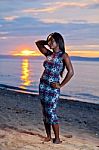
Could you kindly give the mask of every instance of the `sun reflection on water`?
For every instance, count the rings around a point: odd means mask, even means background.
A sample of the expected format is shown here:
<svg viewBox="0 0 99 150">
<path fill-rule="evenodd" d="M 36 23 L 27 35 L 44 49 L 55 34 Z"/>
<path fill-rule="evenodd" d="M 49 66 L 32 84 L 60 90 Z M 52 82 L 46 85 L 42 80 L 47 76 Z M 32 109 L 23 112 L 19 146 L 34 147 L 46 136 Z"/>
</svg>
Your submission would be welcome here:
<svg viewBox="0 0 99 150">
<path fill-rule="evenodd" d="M 30 69 L 29 60 L 27 59 L 23 59 L 21 69 L 22 67 L 21 77 L 20 77 L 22 82 L 20 88 L 27 89 L 25 88 L 31 84 L 30 75 Z"/>
</svg>

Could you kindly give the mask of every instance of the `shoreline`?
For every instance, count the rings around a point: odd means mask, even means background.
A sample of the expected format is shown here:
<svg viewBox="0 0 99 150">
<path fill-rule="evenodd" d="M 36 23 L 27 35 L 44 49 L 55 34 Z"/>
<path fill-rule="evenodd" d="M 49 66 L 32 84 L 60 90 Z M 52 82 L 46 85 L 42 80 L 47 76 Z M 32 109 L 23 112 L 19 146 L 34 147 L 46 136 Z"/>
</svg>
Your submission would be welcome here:
<svg viewBox="0 0 99 150">
<path fill-rule="evenodd" d="M 17 92 L 22 93 L 33 95 L 37 95 L 38 97 L 39 93 L 35 90 L 25 89 L 19 87 L 7 85 L 5 84 L 0 84 L 0 89 L 9 90 L 11 90 L 13 93 L 13 91 Z M 99 105 L 99 103 L 96 99 L 94 102 L 89 100 L 88 99 L 84 101 L 84 99 L 79 98 L 81 99 L 77 98 L 77 99 L 72 97 L 68 95 L 60 94 L 60 99 L 65 99 L 71 101 L 69 100 L 74 101 L 75 101 L 87 103 L 95 104 Z"/>
<path fill-rule="evenodd" d="M 35 94 L 28 94 L 10 90 L 6 89 L 1 89 L 0 87 L 0 133 L 5 133 L 5 137 L 8 132 L 10 136 L 14 136 L 14 134 L 20 134 L 20 136 L 25 136 L 24 139 L 26 136 L 30 136 L 30 139 L 34 136 L 37 146 L 37 141 L 41 141 L 41 140 L 45 135 L 45 130 L 43 124 L 41 107 L 39 99 L 39 95 Z M 70 150 L 79 150 L 81 149 L 81 145 L 85 145 L 89 146 L 89 150 L 90 150 L 90 145 L 98 150 L 99 142 L 99 105 L 90 103 L 75 101 L 60 98 L 57 111 L 60 122 L 60 134 L 63 141 L 63 142 L 62 146 L 68 144 L 66 145 L 70 144 L 71 148 Z M 4 141 L 2 143 L 2 138 L 1 138 L 0 139 L 0 143 L 3 145 L 7 139 L 3 138 Z M 50 144 L 42 144 L 46 146 L 52 145 L 52 143 L 48 143 Z M 4 135 L 4 134 L 0 134 L 0 138 Z M 40 149 L 41 150 L 45 149 L 44 148 L 44 147 Z M 8 141 L 11 141 L 8 137 Z M 61 147 L 59 150 L 63 150 Z M 72 144 L 73 142 L 75 144 L 73 145 Z M 8 150 L 12 150 L 11 148 Z M 68 150 L 69 148 L 65 149 Z M 84 150 L 88 149 L 86 148 L 87 149 L 82 149 Z M 52 135 L 53 137 L 53 132 Z M 16 141 L 17 142 L 18 138 Z M 75 146 L 76 144 L 76 149 Z"/>
</svg>

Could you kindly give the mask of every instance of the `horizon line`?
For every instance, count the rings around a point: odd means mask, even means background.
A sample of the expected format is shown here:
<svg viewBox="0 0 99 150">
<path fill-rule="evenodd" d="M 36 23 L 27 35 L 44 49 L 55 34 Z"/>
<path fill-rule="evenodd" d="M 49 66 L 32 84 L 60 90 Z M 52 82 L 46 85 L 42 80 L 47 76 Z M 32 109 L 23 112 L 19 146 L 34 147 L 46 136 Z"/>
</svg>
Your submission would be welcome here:
<svg viewBox="0 0 99 150">
<path fill-rule="evenodd" d="M 17 55 L 5 54 L 0 54 L 0 56 L 3 56 L 7 57 L 5 56 L 16 57 L 24 57 L 22 58 L 26 57 L 24 58 L 33 57 L 44 57 L 43 53 L 42 55 L 31 55 L 27 56 L 23 55 L 25 56 L 21 55 Z M 87 56 L 83 56 L 75 55 L 77 56 L 71 55 L 68 56 L 73 57 L 88 58 L 99 58 L 99 56 L 95 57 L 97 56 L 90 57 L 89 55 L 89 57 Z"/>
</svg>

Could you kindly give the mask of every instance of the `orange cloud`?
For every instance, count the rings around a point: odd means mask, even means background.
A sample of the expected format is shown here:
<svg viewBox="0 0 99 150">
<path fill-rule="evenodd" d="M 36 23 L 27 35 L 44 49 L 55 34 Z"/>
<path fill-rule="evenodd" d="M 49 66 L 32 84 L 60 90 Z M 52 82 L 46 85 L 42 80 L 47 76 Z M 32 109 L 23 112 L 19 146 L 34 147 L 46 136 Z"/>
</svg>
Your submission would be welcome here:
<svg viewBox="0 0 99 150">
<path fill-rule="evenodd" d="M 77 51 L 73 51 L 75 50 L 71 51 L 67 50 L 67 53 L 71 56 L 75 56 L 88 57 L 99 57 L 99 51 L 96 51 L 92 50 L 94 51 L 90 50 L 88 50 L 84 51 L 86 50 L 83 50 L 79 51 L 81 50 Z"/>
<path fill-rule="evenodd" d="M 37 13 L 46 12 L 50 12 L 50 13 L 55 11 L 56 9 L 57 11 L 57 7 L 53 6 L 55 7 L 50 7 L 39 9 L 30 9 L 32 8 L 23 10 L 23 12 L 28 13 Z"/>
<path fill-rule="evenodd" d="M 31 9 L 32 8 L 22 10 L 22 12 L 29 13 L 39 13 L 44 12 L 51 13 L 63 7 L 81 7 L 79 8 L 87 7 L 88 4 L 84 3 L 80 3 L 76 2 L 78 3 L 74 2 L 68 2 L 70 3 L 66 2 L 57 2 L 53 3 L 49 3 L 51 4 L 45 8 L 43 8 L 33 9 L 35 8 Z"/>
<path fill-rule="evenodd" d="M 12 21 L 19 17 L 20 16 L 6 16 L 8 17 L 4 17 L 4 20 L 8 21 Z"/>
</svg>

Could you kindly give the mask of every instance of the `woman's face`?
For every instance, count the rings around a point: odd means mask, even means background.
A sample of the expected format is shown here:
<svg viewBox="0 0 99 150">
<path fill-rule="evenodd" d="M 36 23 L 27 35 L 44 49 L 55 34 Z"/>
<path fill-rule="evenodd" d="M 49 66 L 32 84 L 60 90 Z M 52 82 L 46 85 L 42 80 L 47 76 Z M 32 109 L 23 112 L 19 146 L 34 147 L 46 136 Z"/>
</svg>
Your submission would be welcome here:
<svg viewBox="0 0 99 150">
<path fill-rule="evenodd" d="M 53 37 L 50 37 L 48 40 L 48 46 L 52 49 L 54 49 L 58 46 L 56 42 Z"/>
</svg>

